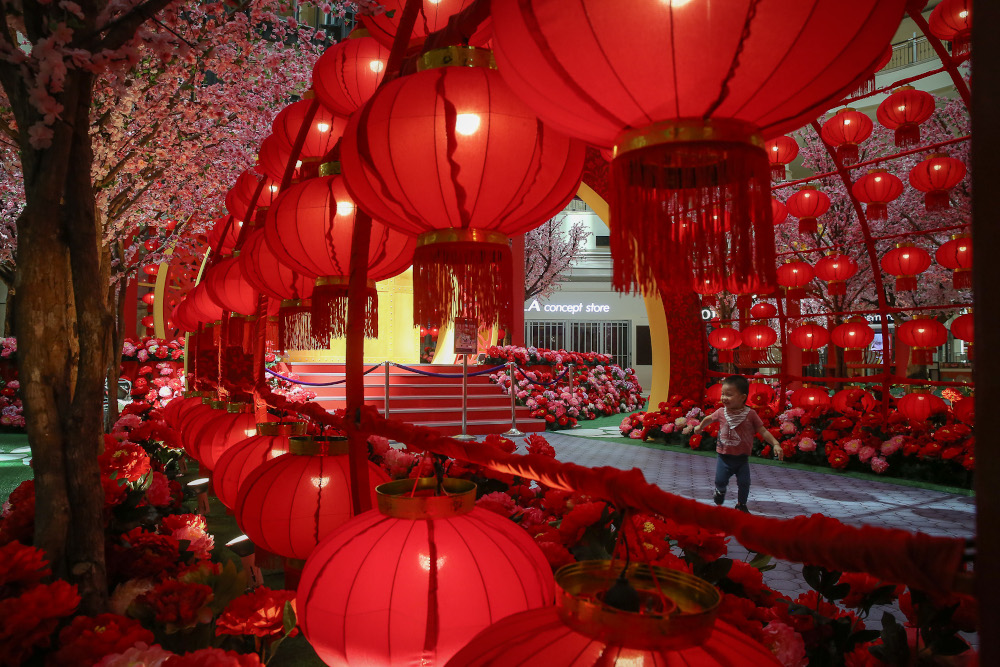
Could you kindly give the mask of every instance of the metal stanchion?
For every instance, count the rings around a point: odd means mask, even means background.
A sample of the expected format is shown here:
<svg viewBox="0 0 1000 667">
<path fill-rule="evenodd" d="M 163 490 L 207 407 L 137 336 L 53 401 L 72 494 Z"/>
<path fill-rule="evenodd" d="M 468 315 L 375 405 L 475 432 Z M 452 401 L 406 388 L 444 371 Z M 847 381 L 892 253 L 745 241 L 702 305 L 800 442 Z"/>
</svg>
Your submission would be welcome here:
<svg viewBox="0 0 1000 667">
<path fill-rule="evenodd" d="M 511 429 L 502 435 L 510 437 L 517 437 L 522 436 L 525 434 L 517 429 L 516 420 L 516 398 L 515 394 L 516 390 L 515 384 L 515 363 L 509 360 L 510 384 L 511 412 Z"/>
<path fill-rule="evenodd" d="M 567 364 L 569 380 L 569 392 L 572 397 L 575 393 L 574 386 L 574 363 Z M 578 422 L 571 428 L 580 428 L 580 424 Z"/>
<path fill-rule="evenodd" d="M 384 362 L 384 411 L 383 415 L 385 418 L 389 418 L 390 412 L 390 367 L 392 362 L 388 361 Z"/>
<path fill-rule="evenodd" d="M 467 434 L 467 395 L 468 385 L 467 381 L 468 377 L 468 355 L 463 353 L 462 396 L 462 433 L 454 437 L 459 440 L 474 440 L 475 436 Z"/>
</svg>

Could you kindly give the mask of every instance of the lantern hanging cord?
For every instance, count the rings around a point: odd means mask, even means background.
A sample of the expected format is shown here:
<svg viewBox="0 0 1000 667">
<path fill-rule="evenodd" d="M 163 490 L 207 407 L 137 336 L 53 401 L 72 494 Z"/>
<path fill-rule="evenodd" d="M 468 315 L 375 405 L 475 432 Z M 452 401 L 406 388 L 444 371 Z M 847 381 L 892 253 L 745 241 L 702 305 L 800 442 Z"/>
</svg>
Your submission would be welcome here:
<svg viewBox="0 0 1000 667">
<path fill-rule="evenodd" d="M 346 378 L 341 380 L 323 383 L 317 383 L 307 382 L 290 378 L 280 374 L 270 369 L 265 368 L 265 371 L 269 374 L 279 379 L 295 384 L 306 386 L 311 386 L 320 387 L 340 385 L 346 382 Z M 377 364 L 362 373 L 366 375 L 383 366 L 386 362 Z"/>
</svg>

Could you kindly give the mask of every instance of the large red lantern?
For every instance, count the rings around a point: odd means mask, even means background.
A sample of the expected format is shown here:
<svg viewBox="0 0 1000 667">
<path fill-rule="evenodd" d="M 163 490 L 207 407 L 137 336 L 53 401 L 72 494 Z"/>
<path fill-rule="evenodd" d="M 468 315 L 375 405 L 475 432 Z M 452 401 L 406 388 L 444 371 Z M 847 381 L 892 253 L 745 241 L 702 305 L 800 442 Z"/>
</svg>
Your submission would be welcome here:
<svg viewBox="0 0 1000 667">
<path fill-rule="evenodd" d="M 414 323 L 439 325 L 460 315 L 484 324 L 510 321 L 512 304 L 510 235 L 526 232 L 564 208 L 577 191 L 583 168 L 584 147 L 541 123 L 492 68 L 489 51 L 454 47 L 423 56 L 444 63 L 383 85 L 367 105 L 353 115 L 341 149 L 347 188 L 361 207 L 387 225 L 405 233 L 419 235 L 414 256 Z"/>
<path fill-rule="evenodd" d="M 314 176 L 320 163 L 337 144 L 343 135 L 347 124 L 346 116 L 336 115 L 312 98 L 310 90 L 302 100 L 285 107 L 275 118 L 272 125 L 273 135 L 281 141 L 284 148 L 291 151 L 297 140 L 300 130 L 307 120 L 311 112 L 313 114 L 297 159 L 302 163 L 301 170 L 303 175 Z"/>
<path fill-rule="evenodd" d="M 493 3 L 494 44 L 502 75 L 543 120 L 595 146 L 615 150 L 612 164 L 611 241 L 615 288 L 686 285 L 708 265 L 725 266 L 740 278 L 756 273 L 773 284 L 775 265 L 769 202 L 769 166 L 763 140 L 797 129 L 855 89 L 880 59 L 902 16 L 905 0 L 865 1 L 853 6 L 849 17 L 834 3 L 788 0 L 760 3 L 743 0 L 727 4 L 724 12 L 711 2 L 648 2 L 623 12 L 621 4 L 604 0 L 581 0 L 568 7 L 560 0 L 524 0 Z M 703 217 L 705 208 L 724 209 L 731 218 L 731 232 L 704 230 L 690 243 L 672 236 L 671 222 L 692 212 Z M 704 48 L 709 35 L 716 48 Z"/>
<path fill-rule="evenodd" d="M 951 240 L 941 245 L 935 253 L 935 258 L 940 265 L 953 271 L 953 289 L 972 289 L 972 265 L 973 255 L 971 238 L 968 234 L 953 235 Z"/>
<path fill-rule="evenodd" d="M 777 341 L 777 333 L 769 326 L 762 324 L 754 324 L 741 329 L 740 333 L 744 345 L 750 349 L 750 363 L 764 363 L 767 359 L 767 349 Z"/>
<path fill-rule="evenodd" d="M 383 79 L 389 55 L 389 48 L 381 44 L 365 29 L 359 28 L 352 31 L 347 39 L 332 46 L 317 60 L 313 70 L 313 88 L 317 97 L 324 106 L 336 113 L 347 117 L 369 100 Z"/>
<path fill-rule="evenodd" d="M 830 340 L 830 333 L 823 327 L 813 322 L 807 322 L 789 331 L 789 340 L 795 345 L 803 349 L 802 360 L 803 365 L 819 364 L 819 355 L 818 350 L 828 344 Z"/>
<path fill-rule="evenodd" d="M 750 309 L 750 315 L 757 319 L 767 319 L 775 317 L 777 314 L 777 306 L 765 301 L 764 301 L 753 304 Z"/>
<path fill-rule="evenodd" d="M 821 132 L 822 139 L 836 148 L 836 154 L 843 164 L 849 165 L 857 162 L 859 158 L 858 144 L 865 140 L 872 134 L 873 124 L 868 116 L 849 107 L 845 107 L 837 112 L 822 125 Z"/>
<path fill-rule="evenodd" d="M 218 459 L 232 445 L 256 434 L 257 430 L 257 424 L 255 415 L 250 404 L 237 402 L 230 402 L 226 404 L 226 415 L 218 417 L 201 429 L 191 445 L 191 453 L 196 460 L 208 470 L 213 470 Z"/>
<path fill-rule="evenodd" d="M 402 480 L 378 488 L 378 509 L 358 515 L 328 536 L 311 554 L 303 571 L 296 598 L 299 626 L 325 664 L 406 666 L 420 664 L 443 665 L 479 632 L 505 616 L 553 604 L 554 582 L 548 561 L 528 533 L 507 518 L 475 506 L 475 485 L 468 481 L 445 478 L 441 484 L 447 495 L 431 495 L 438 484 L 434 478 Z"/>
<path fill-rule="evenodd" d="M 298 560 L 307 559 L 317 544 L 352 517 L 352 508 L 348 450 L 346 438 L 316 438 L 305 436 L 290 438 L 288 453 L 265 462 L 248 475 L 239 487 L 235 510 L 238 525 L 254 544 L 272 553 Z M 370 496 L 375 503 L 375 486 L 389 481 L 388 475 L 379 467 L 369 461 Z"/>
<path fill-rule="evenodd" d="M 223 452 L 216 462 L 212 478 L 213 491 L 221 503 L 230 510 L 235 508 L 240 485 L 254 470 L 264 463 L 289 451 L 289 437 L 305 435 L 306 426 L 305 422 L 268 422 L 257 424 L 257 434 L 249 437 L 234 444 Z"/>
<path fill-rule="evenodd" d="M 203 283 L 199 283 L 188 294 L 186 298 L 191 304 L 191 310 L 190 314 L 198 323 L 206 323 L 215 322 L 221 320 L 223 315 L 222 308 L 212 300 L 207 290 L 207 286 Z"/>
<path fill-rule="evenodd" d="M 871 220 L 887 220 L 887 204 L 897 198 L 903 193 L 903 184 L 899 178 L 883 169 L 870 169 L 867 174 L 856 181 L 852 187 L 852 192 L 857 199 L 866 205 L 865 213 L 867 218 Z"/>
<path fill-rule="evenodd" d="M 862 352 L 869 347 L 874 340 L 875 333 L 863 317 L 857 316 L 851 318 L 846 322 L 835 327 L 831 335 L 832 343 L 845 350 L 843 357 L 846 363 L 861 363 L 864 357 Z"/>
<path fill-rule="evenodd" d="M 311 323 L 313 336 L 323 340 L 346 335 L 348 286 L 350 275 L 350 259 L 357 208 L 347 191 L 342 176 L 332 175 L 309 179 L 284 191 L 269 213 L 265 225 L 266 241 L 277 259 L 298 273 L 316 277 L 316 284 L 311 296 Z M 373 220 L 368 255 L 368 275 L 364 327 L 365 336 L 372 339 L 378 337 L 378 300 L 375 283 L 398 275 L 410 265 L 416 243 L 415 238 L 389 228 Z"/>
<path fill-rule="evenodd" d="M 804 386 L 792 394 L 790 399 L 794 408 L 807 409 L 818 406 L 830 405 L 831 401 L 828 390 L 817 387 Z"/>
<path fill-rule="evenodd" d="M 726 326 L 717 328 L 711 331 L 708 336 L 709 343 L 714 347 L 719 350 L 719 359 L 720 363 L 731 363 L 733 360 L 733 351 L 741 345 L 742 339 L 740 332 L 730 327 Z"/>
<path fill-rule="evenodd" d="M 950 329 L 953 336 L 968 343 L 967 350 L 967 355 L 969 360 L 973 360 L 974 326 L 974 319 L 971 311 L 957 317 L 951 324 Z"/>
<path fill-rule="evenodd" d="M 803 299 L 806 295 L 806 288 L 813 279 L 815 274 L 812 266 L 805 261 L 794 260 L 786 263 L 778 268 L 777 273 L 778 284 L 784 289 L 786 298 L 794 300 Z"/>
<path fill-rule="evenodd" d="M 828 196 L 811 185 L 804 185 L 786 201 L 786 207 L 792 216 L 799 218 L 798 228 L 800 233 L 815 233 L 818 229 L 817 218 L 826 213 L 830 205 L 830 201 Z"/>
<path fill-rule="evenodd" d="M 877 405 L 877 401 L 871 393 L 857 386 L 851 386 L 843 389 L 835 393 L 832 398 L 832 404 L 833 408 L 843 415 L 851 416 L 857 413 L 868 413 Z"/>
<path fill-rule="evenodd" d="M 952 41 L 952 57 L 959 61 L 970 53 L 972 21 L 972 0 L 942 0 L 932 11 L 928 22 L 930 33 L 942 41 Z"/>
<path fill-rule="evenodd" d="M 897 329 L 898 336 L 904 343 L 912 348 L 911 358 L 912 364 L 927 365 L 933 363 L 933 356 L 937 349 L 947 342 L 948 332 L 944 325 L 932 317 L 917 315 L 910 320 L 900 325 Z"/>
<path fill-rule="evenodd" d="M 947 411 L 947 406 L 942 399 L 925 390 L 916 389 L 901 397 L 897 403 L 897 409 L 912 422 L 924 422 L 933 415 L 942 413 Z"/>
<path fill-rule="evenodd" d="M 920 132 L 919 125 L 926 121 L 934 113 L 935 107 L 934 98 L 927 92 L 915 89 L 911 86 L 902 86 L 895 89 L 879 106 L 876 112 L 876 118 L 883 127 L 895 131 L 895 146 L 902 148 L 920 144 Z"/>
<path fill-rule="evenodd" d="M 774 226 L 781 225 L 786 219 L 788 214 L 786 205 L 776 198 L 772 196 L 771 200 L 772 216 Z"/>
<path fill-rule="evenodd" d="M 450 18 L 471 4 L 473 0 L 422 0 L 420 10 L 412 31 L 409 45 L 410 49 L 420 46 L 429 34 L 445 28 Z M 374 39 L 387 48 L 391 48 L 396 34 L 405 3 L 405 0 L 383 0 L 380 4 L 387 10 L 376 14 L 358 16 L 362 23 Z M 490 21 L 485 21 L 468 40 L 468 44 L 475 46 L 485 46 L 489 40 L 491 35 Z"/>
<path fill-rule="evenodd" d="M 208 243 L 215 252 L 220 253 L 230 252 L 235 246 L 243 222 L 232 215 L 227 215 L 216 220 L 208 234 Z"/>
<path fill-rule="evenodd" d="M 816 277 L 828 283 L 828 294 L 833 295 L 846 295 L 846 281 L 854 276 L 858 270 L 858 264 L 848 255 L 838 251 L 833 251 L 816 262 L 815 270 Z"/>
<path fill-rule="evenodd" d="M 930 268 L 931 256 L 923 249 L 909 242 L 899 243 L 898 245 L 883 256 L 880 263 L 883 270 L 896 277 L 895 288 L 896 292 L 909 291 L 915 291 L 917 287 L 917 280 L 916 276 Z"/>
<path fill-rule="evenodd" d="M 203 282 L 210 298 L 225 311 L 236 313 L 246 316 L 253 316 L 257 308 L 260 293 L 245 279 L 238 256 L 225 259 L 209 269 L 203 278 Z"/>
<path fill-rule="evenodd" d="M 258 172 L 270 178 L 276 183 L 280 184 L 283 179 L 288 163 L 291 158 L 291 148 L 285 145 L 283 141 L 271 134 L 262 141 L 258 154 L 258 161 L 255 168 Z M 293 173 L 293 178 L 297 178 L 297 167 Z"/>
<path fill-rule="evenodd" d="M 214 427 L 218 421 L 229 421 L 233 416 L 227 410 L 228 402 L 222 401 L 209 400 L 208 405 L 210 409 L 197 412 L 184 424 L 181 430 L 181 444 L 188 455 L 197 460 L 198 456 L 197 451 L 198 445 L 201 440 L 201 434 L 208 429 Z"/>
<path fill-rule="evenodd" d="M 967 170 L 965 163 L 944 153 L 934 153 L 911 169 L 909 178 L 910 184 L 915 188 L 925 193 L 925 207 L 927 211 L 934 211 L 945 210 L 951 207 L 948 191 L 957 185 L 965 177 Z"/>
<path fill-rule="evenodd" d="M 257 219 L 250 208 L 254 195 L 260 187 L 255 210 L 266 209 L 277 195 L 279 188 L 280 180 L 276 180 L 267 175 L 263 176 L 263 184 L 256 173 L 248 170 L 241 174 L 233 188 L 228 192 L 225 200 L 227 211 L 239 221 L 247 221 Z"/>
<path fill-rule="evenodd" d="M 766 142 L 764 147 L 770 164 L 772 180 L 781 181 L 785 179 L 786 175 L 786 170 L 785 166 L 791 162 L 797 157 L 799 150 L 797 142 L 791 137 L 783 135 Z"/>
</svg>

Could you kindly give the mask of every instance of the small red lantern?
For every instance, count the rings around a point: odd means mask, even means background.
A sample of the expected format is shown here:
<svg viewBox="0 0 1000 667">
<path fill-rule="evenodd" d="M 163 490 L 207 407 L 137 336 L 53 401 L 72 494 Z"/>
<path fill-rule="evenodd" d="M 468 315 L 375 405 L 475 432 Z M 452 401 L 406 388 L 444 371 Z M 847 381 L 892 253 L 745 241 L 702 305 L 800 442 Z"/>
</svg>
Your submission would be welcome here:
<svg viewBox="0 0 1000 667">
<path fill-rule="evenodd" d="M 750 309 L 750 315 L 757 319 L 767 319 L 775 317 L 777 314 L 777 310 L 776 306 L 768 302 L 757 302 Z"/>
<path fill-rule="evenodd" d="M 237 219 L 232 215 L 227 215 L 216 220 L 207 238 L 209 246 L 213 249 L 213 253 L 227 253 L 233 250 L 236 244 L 243 221 Z"/>
<path fill-rule="evenodd" d="M 934 98 L 927 92 L 915 89 L 907 85 L 896 88 L 879 106 L 876 113 L 877 120 L 884 127 L 891 130 L 895 130 L 895 146 L 902 148 L 920 144 L 920 134 L 919 125 L 926 121 L 934 113 L 935 107 Z"/>
<path fill-rule="evenodd" d="M 786 204 L 789 214 L 799 219 L 799 233 L 815 233 L 818 229 L 818 224 L 816 219 L 826 213 L 830 205 L 830 201 L 828 196 L 811 185 L 804 185 L 787 200 Z"/>
<path fill-rule="evenodd" d="M 147 292 L 141 297 L 141 301 L 148 306 L 152 306 L 155 300 L 155 296 L 153 292 Z"/>
<path fill-rule="evenodd" d="M 942 399 L 925 390 L 916 389 L 897 400 L 897 409 L 912 422 L 924 422 L 933 415 L 947 411 L 947 406 Z"/>
<path fill-rule="evenodd" d="M 714 329 L 709 334 L 708 339 L 710 344 L 714 347 L 719 350 L 719 359 L 720 363 L 733 363 L 733 351 L 741 345 L 742 339 L 740 332 L 728 326 Z"/>
<path fill-rule="evenodd" d="M 903 184 L 899 178 L 883 169 L 873 169 L 856 181 L 852 187 L 852 192 L 857 199 L 866 205 L 865 213 L 867 218 L 871 220 L 887 220 L 887 204 L 900 196 L 903 191 Z"/>
<path fill-rule="evenodd" d="M 895 288 L 897 292 L 917 290 L 917 275 L 924 272 L 931 265 L 931 257 L 925 250 L 908 242 L 897 244 L 896 248 L 889 251 L 882 259 L 880 263 L 883 270 L 896 277 Z"/>
<path fill-rule="evenodd" d="M 280 180 L 273 179 L 269 176 L 263 176 L 263 185 L 257 173 L 248 170 L 241 174 L 233 188 L 227 193 L 225 201 L 227 211 L 237 219 L 230 228 L 236 230 L 230 232 L 238 235 L 242 222 L 256 220 L 255 212 L 250 210 L 250 206 L 253 201 L 253 196 L 260 187 L 260 193 L 257 198 L 255 211 L 265 210 L 273 201 L 279 190 Z"/>
<path fill-rule="evenodd" d="M 911 360 L 913 364 L 927 365 L 933 363 L 933 356 L 937 349 L 947 342 L 948 332 L 944 325 L 935 319 L 928 316 L 915 315 L 913 319 L 903 323 L 897 329 L 898 336 L 903 342 L 912 348 Z"/>
<path fill-rule="evenodd" d="M 846 322 L 835 327 L 831 335 L 832 342 L 839 347 L 844 349 L 844 361 L 848 363 L 859 363 L 863 361 L 863 352 L 874 341 L 875 333 L 863 317 L 856 316 L 851 318 Z"/>
<path fill-rule="evenodd" d="M 806 288 L 813 279 L 815 274 L 812 266 L 806 262 L 793 260 L 777 268 L 777 276 L 778 284 L 784 289 L 786 298 L 794 300 L 803 299 L 806 295 Z"/>
<path fill-rule="evenodd" d="M 780 136 L 776 138 L 765 142 L 765 149 L 771 168 L 771 176 L 773 181 L 781 181 L 785 179 L 786 175 L 786 170 L 785 166 L 791 162 L 797 157 L 799 150 L 798 144 L 792 137 L 786 136 Z"/>
<path fill-rule="evenodd" d="M 198 323 L 208 323 L 220 321 L 223 316 L 222 308 L 211 299 L 204 283 L 200 283 L 188 293 L 186 300 L 191 302 L 189 316 L 194 318 Z"/>
<path fill-rule="evenodd" d="M 153 239 L 148 239 L 142 244 L 146 251 L 151 252 L 157 250 L 160 246 L 159 240 Z"/>
<path fill-rule="evenodd" d="M 225 401 L 210 401 L 211 410 L 198 413 L 195 417 L 185 424 L 181 434 L 181 443 L 186 453 L 197 461 L 199 457 L 198 447 L 203 440 L 203 434 L 215 429 L 222 423 L 228 424 L 236 415 L 228 412 L 229 403 Z"/>
<path fill-rule="evenodd" d="M 309 90 L 302 100 L 285 107 L 275 118 L 272 125 L 272 134 L 281 141 L 284 148 L 291 151 L 295 144 L 300 130 L 313 106 L 316 108 L 297 159 L 302 163 L 303 175 L 314 176 L 321 160 L 337 145 L 343 135 L 348 122 L 346 116 L 336 115 L 325 107 L 312 99 L 313 95 Z"/>
<path fill-rule="evenodd" d="M 817 406 L 831 405 L 831 401 L 828 390 L 817 387 L 804 386 L 792 394 L 790 399 L 793 407 L 801 409 L 808 409 Z"/>
<path fill-rule="evenodd" d="M 953 289 L 972 289 L 972 265 L 973 255 L 971 238 L 967 233 L 959 235 L 953 235 L 951 240 L 941 245 L 935 253 L 936 260 L 942 266 L 953 271 Z"/>
<path fill-rule="evenodd" d="M 828 283 L 828 294 L 833 295 L 846 295 L 846 281 L 853 277 L 858 271 L 858 264 L 848 255 L 838 251 L 832 251 L 816 263 L 815 270 L 816 277 Z"/>
<path fill-rule="evenodd" d="M 330 110 L 346 117 L 365 104 L 372 96 L 384 77 L 390 50 L 373 38 L 368 30 L 357 28 L 350 33 L 347 39 L 328 48 L 315 64 L 313 71 L 313 88 L 319 101 Z"/>
<path fill-rule="evenodd" d="M 828 344 L 830 340 L 830 333 L 823 327 L 813 322 L 807 322 L 789 331 L 789 340 L 803 350 L 802 357 L 802 365 L 810 365 L 819 363 L 819 357 L 818 350 Z"/>
<path fill-rule="evenodd" d="M 849 107 L 847 107 L 838 111 L 824 123 L 821 129 L 821 135 L 822 139 L 836 148 L 837 157 L 846 165 L 855 164 L 859 158 L 858 144 L 865 140 L 872 134 L 873 124 L 866 114 L 857 111 Z"/>
<path fill-rule="evenodd" d="M 754 324 L 743 328 L 740 332 L 743 342 L 751 351 L 750 356 L 750 362 L 755 364 L 767 361 L 767 349 L 777 341 L 777 334 L 771 327 L 761 324 Z"/>
<path fill-rule="evenodd" d="M 258 467 L 268 461 L 289 452 L 289 437 L 305 435 L 306 422 L 268 422 L 256 424 L 257 434 L 249 437 L 234 444 L 223 452 L 216 462 L 212 477 L 213 492 L 227 509 L 234 509 L 238 496 L 239 485 Z"/>
<path fill-rule="evenodd" d="M 952 41 L 951 55 L 956 61 L 964 59 L 970 52 L 972 21 L 972 0 L 942 0 L 932 11 L 928 22 L 930 33 L 942 41 Z"/>
<path fill-rule="evenodd" d="M 840 413 L 848 416 L 858 412 L 867 413 L 871 411 L 877 404 L 877 402 L 872 394 L 859 387 L 854 386 L 845 388 L 835 393 L 832 398 L 832 407 Z"/>
<path fill-rule="evenodd" d="M 142 317 L 140 321 L 141 324 L 148 329 L 154 329 L 154 319 L 152 315 L 147 315 Z"/>
<path fill-rule="evenodd" d="M 957 185 L 965 177 L 967 170 L 965 163 L 944 153 L 934 153 L 911 169 L 909 178 L 911 186 L 925 193 L 925 207 L 927 211 L 947 210 L 951 206 L 947 192 Z"/>
<path fill-rule="evenodd" d="M 722 383 L 717 383 L 707 387 L 705 399 L 707 403 L 711 405 L 717 405 L 721 400 L 721 395 Z"/>
<path fill-rule="evenodd" d="M 950 330 L 953 336 L 968 343 L 967 350 L 967 355 L 970 361 L 973 359 L 974 327 L 974 319 L 971 311 L 957 317 L 951 324 Z"/>
<path fill-rule="evenodd" d="M 772 195 L 771 202 L 773 224 L 776 226 L 782 224 L 786 219 L 788 215 L 787 209 L 784 203 L 783 203 L 773 196 Z"/>
<path fill-rule="evenodd" d="M 716 295 L 723 290 L 722 280 L 718 273 L 713 271 L 709 271 L 703 276 L 693 281 L 692 290 L 702 296 L 701 301 L 703 306 L 711 306 L 716 305 L 717 301 Z"/>
<path fill-rule="evenodd" d="M 157 275 L 159 268 L 159 264 L 147 264 L 142 267 L 142 270 L 147 276 L 154 277 Z"/>
</svg>

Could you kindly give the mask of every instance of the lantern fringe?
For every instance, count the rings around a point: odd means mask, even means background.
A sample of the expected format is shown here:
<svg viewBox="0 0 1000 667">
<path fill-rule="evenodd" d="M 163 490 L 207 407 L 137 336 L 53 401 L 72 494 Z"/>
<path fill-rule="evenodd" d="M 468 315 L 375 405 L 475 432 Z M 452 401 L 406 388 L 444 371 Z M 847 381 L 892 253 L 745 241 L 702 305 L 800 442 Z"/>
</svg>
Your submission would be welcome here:
<svg viewBox="0 0 1000 667">
<path fill-rule="evenodd" d="M 734 359 L 734 354 L 732 350 L 719 350 L 718 354 L 718 358 L 720 363 L 732 363 Z"/>
<path fill-rule="evenodd" d="M 895 283 L 895 291 L 900 292 L 915 291 L 917 288 L 917 280 L 916 276 L 897 276 Z"/>
<path fill-rule="evenodd" d="M 255 318 L 250 318 L 233 315 L 229 318 L 227 328 L 226 345 L 241 346 L 248 350 L 252 345 L 252 341 L 254 328 Z"/>
<path fill-rule="evenodd" d="M 896 147 L 903 148 L 919 145 L 920 141 L 920 132 L 919 125 L 912 123 L 903 123 L 896 128 L 894 134 L 894 142 Z"/>
<path fill-rule="evenodd" d="M 798 224 L 798 230 L 800 234 L 811 233 L 816 233 L 818 230 L 817 218 L 800 218 Z"/>
<path fill-rule="evenodd" d="M 265 340 L 269 350 L 276 348 L 280 349 L 279 342 L 279 322 L 277 317 L 266 317 Z"/>
<path fill-rule="evenodd" d="M 784 181 L 786 177 L 786 169 L 785 165 L 781 164 L 772 164 L 770 167 L 771 173 L 771 177 L 773 181 L 778 182 Z"/>
<path fill-rule="evenodd" d="M 951 207 L 949 199 L 948 192 L 944 190 L 934 190 L 925 193 L 925 209 L 929 212 L 946 210 Z"/>
<path fill-rule="evenodd" d="M 493 324 L 508 325 L 512 320 L 513 297 L 512 280 L 512 256 L 508 244 L 460 241 L 428 244 L 416 247 L 413 262 L 414 305 L 413 320 L 415 325 L 441 326 L 457 317 L 467 317 L 475 320 L 480 324 Z"/>
<path fill-rule="evenodd" d="M 967 357 L 969 361 L 974 361 L 974 344 L 970 342 L 967 345 L 966 351 L 967 353 Z"/>
<path fill-rule="evenodd" d="M 613 286 L 620 292 L 642 290 L 651 295 L 657 288 L 672 291 L 689 291 L 692 279 L 703 280 L 722 267 L 733 280 L 744 283 L 752 278 L 764 284 L 775 284 L 775 250 L 768 160 L 763 150 L 748 143 L 720 141 L 697 141 L 660 144 L 625 152 L 614 159 L 611 166 L 611 245 L 613 261 Z"/>
<path fill-rule="evenodd" d="M 851 97 L 866 96 L 875 90 L 875 76 L 873 73 L 871 76 L 860 84 L 858 88 L 846 97 Z"/>
<path fill-rule="evenodd" d="M 953 289 L 972 289 L 972 274 L 971 270 L 955 270 L 953 273 Z"/>
<path fill-rule="evenodd" d="M 956 34 L 952 42 L 952 58 L 957 59 L 963 59 L 971 53 L 971 31 L 963 31 Z"/>
<path fill-rule="evenodd" d="M 344 338 L 347 333 L 348 284 L 317 284 L 311 296 L 311 329 L 313 337 L 318 340 L 327 340 L 331 337 L 336 338 Z M 378 337 L 378 296 L 374 286 L 366 286 L 365 299 L 364 334 L 365 338 L 373 339 Z"/>
<path fill-rule="evenodd" d="M 866 217 L 870 220 L 887 220 L 887 204 L 883 203 L 869 203 L 865 209 Z"/>
<path fill-rule="evenodd" d="M 857 144 L 845 144 L 837 147 L 836 150 L 836 154 L 843 164 L 850 165 L 857 163 L 859 159 L 859 150 Z"/>
<path fill-rule="evenodd" d="M 802 287 L 789 287 L 785 288 L 785 296 L 787 300 L 800 300 L 806 297 L 807 291 L 803 285 Z"/>
<path fill-rule="evenodd" d="M 309 300 L 304 300 L 295 306 L 281 306 L 278 317 L 279 337 L 279 349 L 284 350 L 297 349 L 313 350 L 326 349 L 330 346 L 328 339 L 324 341 L 312 335 L 310 305 Z"/>
<path fill-rule="evenodd" d="M 846 281 L 832 281 L 828 283 L 828 295 L 846 295 Z"/>
</svg>

